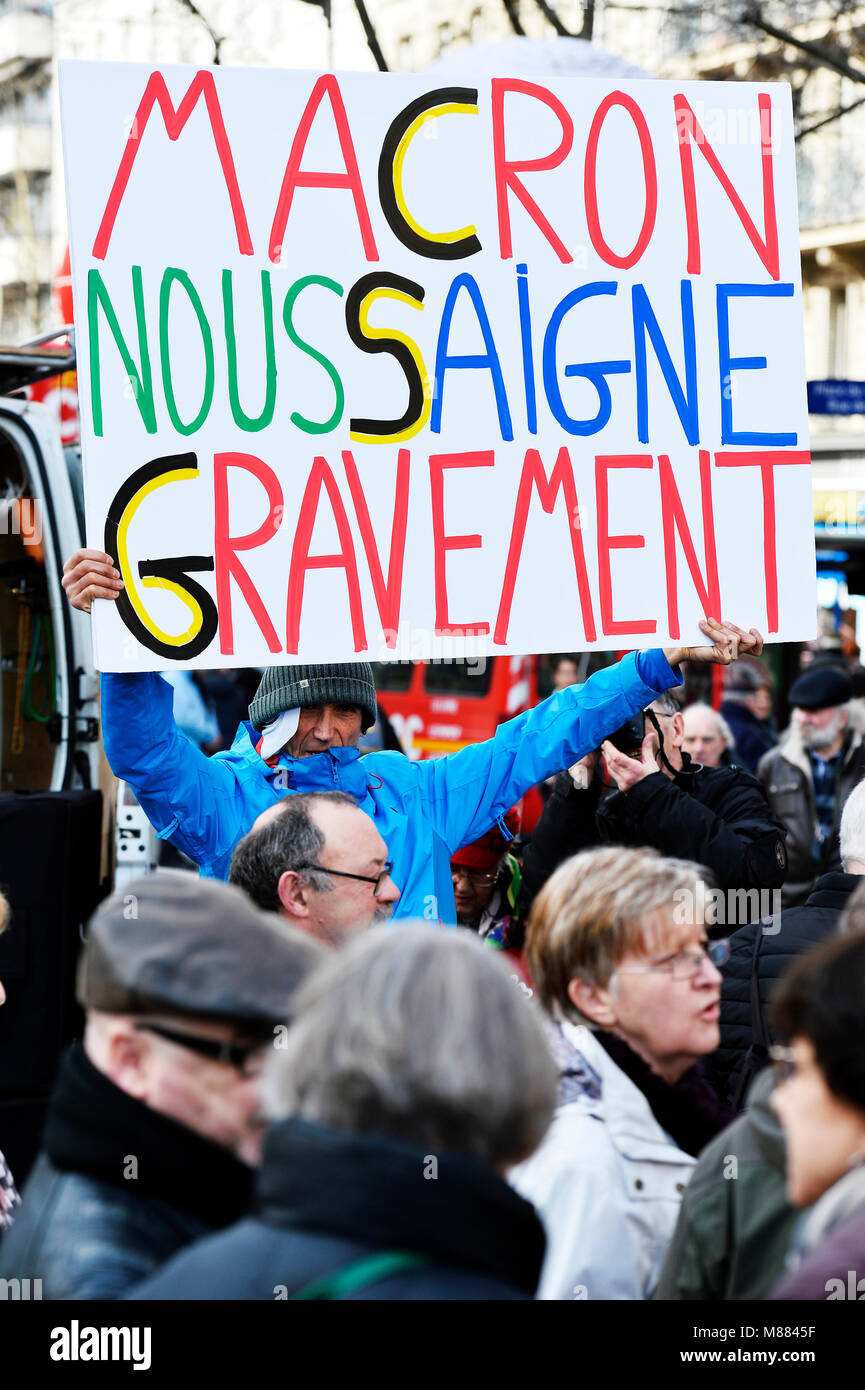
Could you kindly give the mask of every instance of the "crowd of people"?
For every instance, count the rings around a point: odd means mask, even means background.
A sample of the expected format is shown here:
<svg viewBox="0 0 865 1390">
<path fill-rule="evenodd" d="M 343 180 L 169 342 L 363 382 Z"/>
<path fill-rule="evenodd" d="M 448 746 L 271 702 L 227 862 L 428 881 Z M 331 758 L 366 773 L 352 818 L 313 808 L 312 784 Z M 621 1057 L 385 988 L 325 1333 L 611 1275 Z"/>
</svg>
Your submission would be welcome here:
<svg viewBox="0 0 865 1390">
<path fill-rule="evenodd" d="M 848 1271 L 865 1267 L 865 758 L 851 673 L 834 653 L 817 654 L 788 689 L 789 727 L 774 728 L 775 696 L 759 633 L 707 618 L 704 647 L 635 652 L 583 681 L 572 657 L 558 663 L 551 697 L 501 726 L 491 740 L 426 763 L 358 747 L 378 712 L 372 670 L 364 664 L 269 667 L 231 744 L 210 755 L 177 727 L 170 687 L 153 673 L 103 676 L 103 740 L 114 771 L 130 782 L 155 827 L 201 871 L 162 870 L 103 900 L 87 928 L 77 974 L 84 1034 L 62 1058 L 36 1163 L 20 1191 L 0 1156 L 0 1279 L 40 1279 L 45 1299 L 519 1299 L 708 1300 L 849 1298 Z M 81 551 L 67 563 L 64 587 L 77 608 L 120 592 L 110 556 Z M 682 664 L 723 667 L 724 701 L 681 706 Z M 535 784 L 552 783 L 531 836 L 520 826 L 519 799 Z"/>
</svg>

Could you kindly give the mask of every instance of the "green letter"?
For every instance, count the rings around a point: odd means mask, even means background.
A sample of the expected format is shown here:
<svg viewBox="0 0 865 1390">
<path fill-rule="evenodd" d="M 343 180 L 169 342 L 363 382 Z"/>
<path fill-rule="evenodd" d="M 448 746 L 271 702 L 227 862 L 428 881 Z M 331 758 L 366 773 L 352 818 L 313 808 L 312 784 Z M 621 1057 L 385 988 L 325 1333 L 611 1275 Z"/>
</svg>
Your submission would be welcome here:
<svg viewBox="0 0 865 1390">
<path fill-rule="evenodd" d="M 342 296 L 344 288 L 334 281 L 322 276 L 309 275 L 295 282 L 286 294 L 283 309 L 283 316 L 286 332 L 294 344 L 324 367 L 330 378 L 335 390 L 335 403 L 332 415 L 325 423 L 309 421 L 298 412 L 291 412 L 290 421 L 306 432 L 313 434 L 325 433 L 336 427 L 342 416 L 344 405 L 344 391 L 341 380 L 333 364 L 319 352 L 299 337 L 292 323 L 292 311 L 297 297 L 309 284 L 319 284 Z"/>
<path fill-rule="evenodd" d="M 234 320 L 232 275 L 230 269 L 223 269 L 222 280 L 225 330 L 228 368 L 228 385 L 231 408 L 235 423 L 241 428 L 250 431 L 257 431 L 272 423 L 276 396 L 276 368 L 272 314 L 272 297 L 269 271 L 263 269 L 261 273 L 266 362 L 266 392 L 265 401 L 261 414 L 254 418 L 246 415 L 239 402 L 237 371 L 237 357 Z"/>
<path fill-rule="evenodd" d="M 181 434 L 190 435 L 200 428 L 207 416 L 213 399 L 215 374 L 212 336 L 202 303 L 187 273 L 180 269 L 168 267 L 164 273 L 160 291 L 159 314 L 159 328 L 162 380 L 169 417 L 173 427 Z M 198 413 L 188 425 L 183 423 L 178 413 L 170 371 L 169 327 L 168 323 L 171 288 L 175 280 L 184 288 L 198 320 L 205 357 L 205 379 L 202 402 Z"/>
<path fill-rule="evenodd" d="M 100 305 L 119 351 L 145 428 L 148 433 L 156 433 L 157 427 L 145 317 L 141 266 L 132 266 L 131 271 L 141 365 L 140 375 L 126 345 L 106 287 L 98 270 L 92 268 L 88 274 L 88 327 L 90 362 L 91 399 L 94 433 L 98 436 L 103 435 L 103 422 L 99 352 L 99 328 L 98 309 Z"/>
</svg>

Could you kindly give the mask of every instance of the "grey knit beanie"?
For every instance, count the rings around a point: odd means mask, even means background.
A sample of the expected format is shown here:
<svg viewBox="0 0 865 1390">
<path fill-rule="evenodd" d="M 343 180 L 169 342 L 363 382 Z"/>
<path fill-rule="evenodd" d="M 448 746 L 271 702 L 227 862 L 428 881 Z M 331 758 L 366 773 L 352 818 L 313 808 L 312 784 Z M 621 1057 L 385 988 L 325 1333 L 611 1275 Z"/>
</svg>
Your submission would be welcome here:
<svg viewBox="0 0 865 1390">
<path fill-rule="evenodd" d="M 365 733 L 375 723 L 377 716 L 376 692 L 372 668 L 368 663 L 345 663 L 341 664 L 278 666 L 267 668 L 249 708 L 250 723 L 259 731 L 284 710 L 328 703 L 358 704 L 362 712 L 362 728 Z"/>
</svg>

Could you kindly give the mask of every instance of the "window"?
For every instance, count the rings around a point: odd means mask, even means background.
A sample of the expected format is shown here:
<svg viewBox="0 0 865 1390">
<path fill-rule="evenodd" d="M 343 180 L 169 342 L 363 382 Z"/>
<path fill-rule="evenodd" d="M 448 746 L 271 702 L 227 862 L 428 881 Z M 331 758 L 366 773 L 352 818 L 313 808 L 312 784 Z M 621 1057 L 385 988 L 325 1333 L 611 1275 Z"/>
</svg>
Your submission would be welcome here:
<svg viewBox="0 0 865 1390">
<path fill-rule="evenodd" d="M 432 695 L 455 695 L 481 698 L 489 692 L 494 660 L 488 657 L 470 661 L 458 660 L 427 665 L 424 677 L 424 688 L 426 693 Z"/>
<path fill-rule="evenodd" d="M 377 691 L 403 693 L 408 691 L 411 685 L 414 663 L 410 662 L 401 662 L 373 663 L 373 671 Z"/>
<path fill-rule="evenodd" d="M 846 287 L 830 289 L 829 316 L 828 349 L 829 356 L 828 373 L 830 378 L 845 378 L 847 373 L 848 345 L 848 323 Z"/>
</svg>

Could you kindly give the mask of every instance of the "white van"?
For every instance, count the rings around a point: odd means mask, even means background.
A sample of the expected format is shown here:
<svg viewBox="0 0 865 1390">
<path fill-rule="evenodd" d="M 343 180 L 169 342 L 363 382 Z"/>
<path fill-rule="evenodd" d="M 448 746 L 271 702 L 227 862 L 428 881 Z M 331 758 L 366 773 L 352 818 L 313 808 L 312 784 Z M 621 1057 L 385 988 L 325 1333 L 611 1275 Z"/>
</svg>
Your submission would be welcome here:
<svg viewBox="0 0 865 1390">
<path fill-rule="evenodd" d="M 84 543 L 84 504 L 80 446 L 63 444 L 56 412 L 25 395 L 51 379 L 75 369 L 74 338 L 66 329 L 60 336 L 13 349 L 0 347 L 0 745 L 0 793 L 101 789 L 104 803 L 101 880 L 105 886 L 122 887 L 125 880 L 153 868 L 158 858 L 156 836 L 130 790 L 112 777 L 103 757 L 100 737 L 98 676 L 93 666 L 89 616 L 70 607 L 61 586 L 63 562 Z"/>
</svg>

